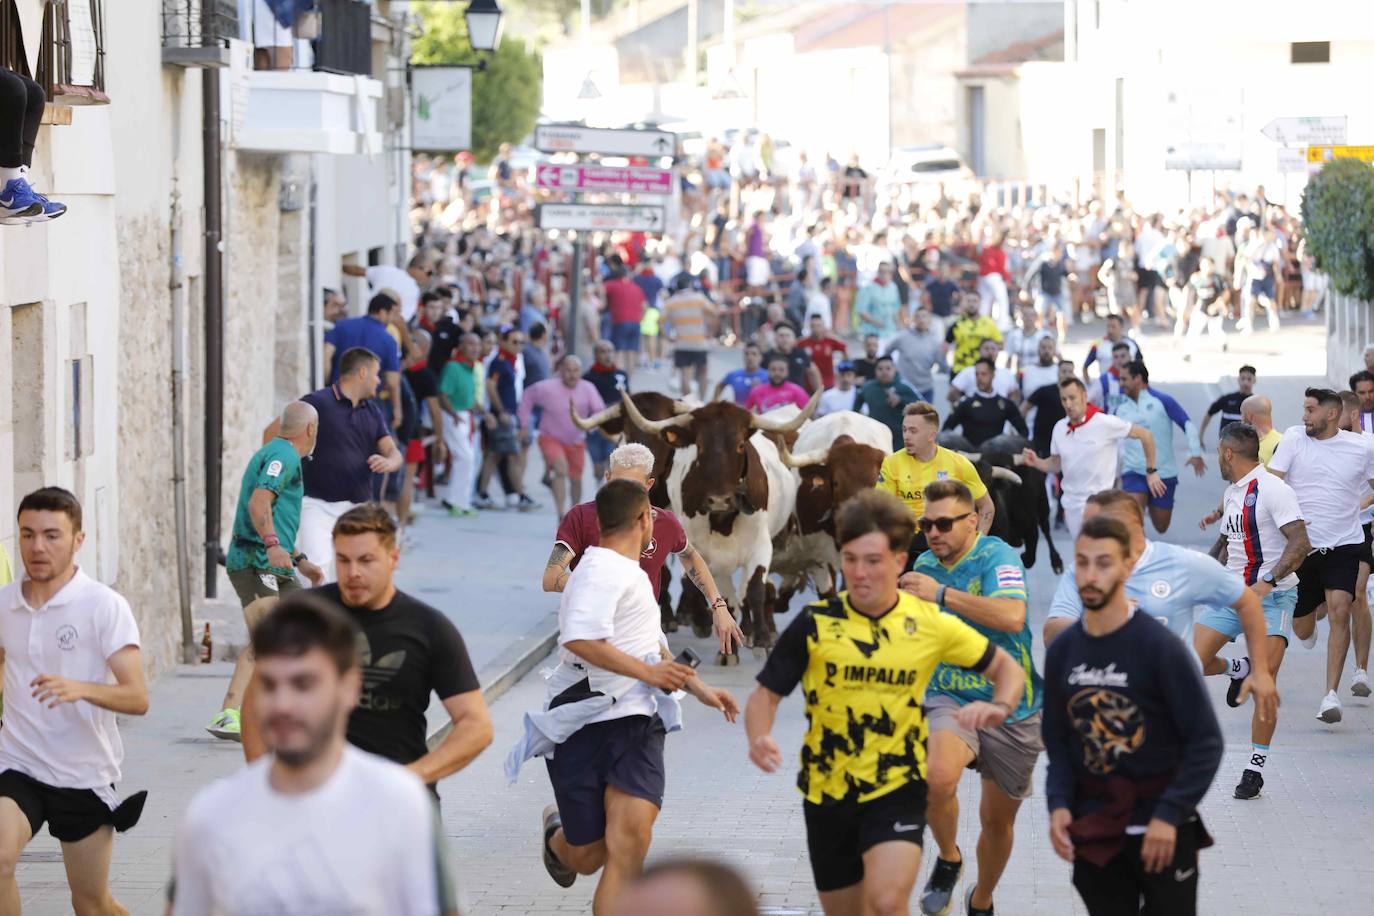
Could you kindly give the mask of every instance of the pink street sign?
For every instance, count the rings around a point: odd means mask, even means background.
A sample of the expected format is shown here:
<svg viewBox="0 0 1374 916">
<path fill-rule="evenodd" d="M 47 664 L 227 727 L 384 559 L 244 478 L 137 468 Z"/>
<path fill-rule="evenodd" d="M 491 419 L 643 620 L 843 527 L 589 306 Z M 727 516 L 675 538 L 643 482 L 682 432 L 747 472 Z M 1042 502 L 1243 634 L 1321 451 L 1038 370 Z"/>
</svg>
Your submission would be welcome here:
<svg viewBox="0 0 1374 916">
<path fill-rule="evenodd" d="M 536 166 L 536 182 L 539 187 L 555 190 L 574 192 L 610 192 L 627 193 L 670 194 L 672 189 L 672 171 L 647 167 L 634 167 L 622 168 L 602 166 L 568 165 L 541 163 Z"/>
</svg>

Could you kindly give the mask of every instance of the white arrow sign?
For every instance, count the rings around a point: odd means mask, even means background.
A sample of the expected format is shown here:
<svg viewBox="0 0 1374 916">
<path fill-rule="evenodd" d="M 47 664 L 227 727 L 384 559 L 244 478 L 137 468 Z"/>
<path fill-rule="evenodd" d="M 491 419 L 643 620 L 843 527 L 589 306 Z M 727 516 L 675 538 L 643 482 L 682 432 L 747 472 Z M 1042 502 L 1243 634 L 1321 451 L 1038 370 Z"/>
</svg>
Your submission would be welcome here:
<svg viewBox="0 0 1374 916">
<path fill-rule="evenodd" d="M 1331 116 L 1329 117 L 1304 117 L 1278 118 L 1271 121 L 1261 129 L 1261 133 L 1270 140 L 1287 146 L 1342 145 L 1347 142 L 1347 116 Z"/>
<path fill-rule="evenodd" d="M 1311 167 L 1308 161 L 1307 147 L 1281 147 L 1276 150 L 1276 161 L 1278 171 L 1282 173 L 1301 173 L 1309 171 Z"/>
<path fill-rule="evenodd" d="M 540 204 L 537 209 L 536 221 L 539 228 L 547 230 L 662 232 L 665 222 L 665 209 L 661 206 L 574 204 Z"/>
<path fill-rule="evenodd" d="M 673 157 L 676 151 L 676 137 L 671 132 L 658 130 L 609 129 L 589 128 L 576 125 L 540 125 L 535 128 L 534 145 L 536 149 L 547 153 L 563 152 L 620 156 Z"/>
</svg>

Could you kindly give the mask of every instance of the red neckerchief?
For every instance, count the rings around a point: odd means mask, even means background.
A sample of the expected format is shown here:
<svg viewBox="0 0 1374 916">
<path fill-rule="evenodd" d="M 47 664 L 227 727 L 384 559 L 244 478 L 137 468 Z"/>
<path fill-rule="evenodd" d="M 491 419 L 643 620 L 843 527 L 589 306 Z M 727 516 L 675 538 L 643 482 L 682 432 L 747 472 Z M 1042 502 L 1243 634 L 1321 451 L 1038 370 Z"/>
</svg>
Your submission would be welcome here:
<svg viewBox="0 0 1374 916">
<path fill-rule="evenodd" d="M 518 358 L 519 354 L 509 352 L 503 347 L 498 347 L 498 358 L 503 359 L 514 367 Z"/>
<path fill-rule="evenodd" d="M 428 360 L 420 360 L 408 367 L 410 371 L 420 371 L 428 366 Z"/>
<path fill-rule="evenodd" d="M 432 332 L 435 330 L 435 324 L 431 323 L 425 316 L 421 316 L 418 321 L 419 326 L 423 329 Z"/>
<path fill-rule="evenodd" d="M 475 367 L 475 361 L 464 356 L 461 352 L 455 351 L 451 358 L 450 362 L 455 362 L 465 366 L 471 367 Z"/>
<path fill-rule="evenodd" d="M 1083 426 L 1091 420 L 1096 415 L 1104 412 L 1092 403 L 1088 402 L 1083 420 L 1077 423 L 1070 422 L 1067 428 L 1068 434 L 1072 435 L 1075 430 Z"/>
<path fill-rule="evenodd" d="M 614 364 L 608 364 L 604 365 L 599 363 L 594 363 L 591 368 L 592 371 L 604 374 L 616 372 L 618 367 Z"/>
</svg>

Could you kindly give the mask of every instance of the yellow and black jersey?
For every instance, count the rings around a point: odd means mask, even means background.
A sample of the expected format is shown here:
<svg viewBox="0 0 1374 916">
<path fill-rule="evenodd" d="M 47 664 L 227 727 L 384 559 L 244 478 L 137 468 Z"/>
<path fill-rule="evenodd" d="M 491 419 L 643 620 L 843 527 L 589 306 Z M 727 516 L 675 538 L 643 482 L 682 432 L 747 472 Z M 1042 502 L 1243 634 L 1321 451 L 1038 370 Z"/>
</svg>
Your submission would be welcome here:
<svg viewBox="0 0 1374 916">
<path fill-rule="evenodd" d="M 922 704 L 932 674 L 941 662 L 983 672 L 995 652 L 987 638 L 955 616 L 911 594 L 899 591 L 896 605 L 880 617 L 872 618 L 853 610 L 844 591 L 838 598 L 808 604 L 783 634 L 756 680 L 770 691 L 785 696 L 802 684 L 809 727 L 802 746 L 798 786 L 808 802 L 822 804 L 843 801 L 866 802 L 925 777 L 925 748 L 927 729 Z"/>
</svg>

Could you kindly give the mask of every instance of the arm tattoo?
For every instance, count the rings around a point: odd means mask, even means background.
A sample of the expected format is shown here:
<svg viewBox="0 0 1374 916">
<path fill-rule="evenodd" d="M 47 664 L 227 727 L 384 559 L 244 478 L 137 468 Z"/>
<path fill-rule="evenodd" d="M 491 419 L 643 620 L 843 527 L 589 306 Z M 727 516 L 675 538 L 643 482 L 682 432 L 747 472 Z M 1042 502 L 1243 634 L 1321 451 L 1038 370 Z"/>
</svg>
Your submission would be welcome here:
<svg viewBox="0 0 1374 916">
<path fill-rule="evenodd" d="M 689 546 L 681 555 L 682 564 L 687 576 L 701 593 L 709 599 L 705 582 L 701 572 L 703 561 L 698 552 L 693 548 Z"/>
<path fill-rule="evenodd" d="M 1285 547 L 1278 561 L 1270 572 L 1276 581 L 1297 570 L 1306 557 L 1310 543 L 1307 536 L 1305 522 L 1301 520 L 1294 520 L 1280 529 L 1286 538 Z"/>
<path fill-rule="evenodd" d="M 564 544 L 559 543 L 554 546 L 545 568 L 567 568 L 570 564 L 573 554 L 571 550 Z"/>
<path fill-rule="evenodd" d="M 1228 555 L 1228 539 L 1225 535 L 1221 535 L 1217 540 L 1209 551 L 1209 555 L 1223 565 L 1227 565 Z"/>
</svg>

